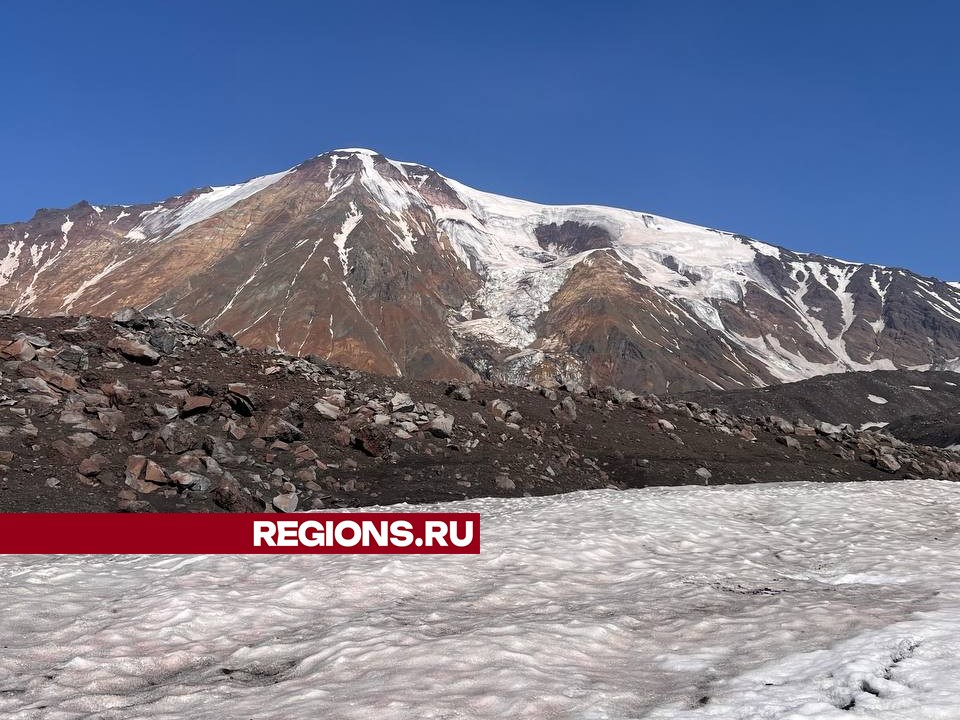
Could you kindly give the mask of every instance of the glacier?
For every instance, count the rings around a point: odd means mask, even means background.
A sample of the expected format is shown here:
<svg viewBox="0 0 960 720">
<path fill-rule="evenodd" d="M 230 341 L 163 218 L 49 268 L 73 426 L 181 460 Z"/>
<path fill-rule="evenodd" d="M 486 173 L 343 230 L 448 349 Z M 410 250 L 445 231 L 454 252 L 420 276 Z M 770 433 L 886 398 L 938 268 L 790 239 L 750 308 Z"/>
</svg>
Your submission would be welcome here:
<svg viewBox="0 0 960 720">
<path fill-rule="evenodd" d="M 250 718 L 429 719 L 478 718 L 685 719 L 827 718 L 926 719 L 960 717 L 960 486 L 941 481 L 902 481 L 879 484 L 789 484 L 593 491 L 543 498 L 483 499 L 410 510 L 475 510 L 482 513 L 482 554 L 475 556 L 0 556 L 0 716 L 12 719 Z"/>
</svg>

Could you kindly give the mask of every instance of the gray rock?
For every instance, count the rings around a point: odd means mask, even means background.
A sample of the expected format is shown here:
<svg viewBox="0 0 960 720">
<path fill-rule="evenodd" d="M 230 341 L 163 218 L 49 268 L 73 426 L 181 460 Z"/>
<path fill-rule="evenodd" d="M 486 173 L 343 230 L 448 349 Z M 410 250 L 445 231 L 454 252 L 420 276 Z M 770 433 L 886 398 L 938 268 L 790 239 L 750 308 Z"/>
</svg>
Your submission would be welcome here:
<svg viewBox="0 0 960 720">
<path fill-rule="evenodd" d="M 272 502 L 273 506 L 277 511 L 285 513 L 293 512 L 297 509 L 298 503 L 298 495 L 295 493 L 281 493 L 274 497 Z"/>
<path fill-rule="evenodd" d="M 209 490 L 212 484 L 209 478 L 197 473 L 185 471 L 175 471 L 170 475 L 170 479 L 179 487 L 186 488 L 200 492 L 205 492 Z"/>
<path fill-rule="evenodd" d="M 801 445 L 799 441 L 795 438 L 790 436 L 778 436 L 776 439 L 779 443 L 784 445 L 789 448 L 799 450 L 801 449 Z"/>
<path fill-rule="evenodd" d="M 339 419 L 341 415 L 341 411 L 339 407 L 325 400 L 321 400 L 314 404 L 314 408 L 323 419 L 334 421 Z"/>
<path fill-rule="evenodd" d="M 159 360 L 161 356 L 159 352 L 149 345 L 134 339 L 120 336 L 112 339 L 108 344 L 108 348 L 119 351 L 121 354 L 129 359 L 142 364 L 156 364 Z"/>
<path fill-rule="evenodd" d="M 430 433 L 437 437 L 444 438 L 448 438 L 452 436 L 455 419 L 452 415 L 445 414 L 440 417 L 434 419 L 428 424 L 427 428 Z"/>
<path fill-rule="evenodd" d="M 408 412 L 414 410 L 415 404 L 409 394 L 401 392 L 396 392 L 390 400 L 390 405 L 393 412 Z"/>
<path fill-rule="evenodd" d="M 465 386 L 450 386 L 447 390 L 447 394 L 454 399 L 462 401 L 468 401 L 472 398 L 469 388 Z"/>
<path fill-rule="evenodd" d="M 900 463 L 893 455 L 884 453 L 879 456 L 875 462 L 875 467 L 885 472 L 892 473 L 898 472 L 902 467 Z"/>
</svg>

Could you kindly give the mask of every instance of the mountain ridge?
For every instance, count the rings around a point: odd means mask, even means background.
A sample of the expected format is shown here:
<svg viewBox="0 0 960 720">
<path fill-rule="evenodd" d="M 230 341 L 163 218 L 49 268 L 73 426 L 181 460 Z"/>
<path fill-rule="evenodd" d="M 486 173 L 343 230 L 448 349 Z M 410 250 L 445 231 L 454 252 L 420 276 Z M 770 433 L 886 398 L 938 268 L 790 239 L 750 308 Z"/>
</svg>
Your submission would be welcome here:
<svg viewBox="0 0 960 720">
<path fill-rule="evenodd" d="M 418 163 L 394 161 L 371 150 L 353 148 L 320 154 L 290 169 L 227 186 L 198 188 L 158 203 L 123 206 L 75 205 L 66 210 L 41 210 L 30 221 L 0 226 L 0 307 L 32 316 L 76 311 L 104 315 L 126 306 L 173 313 L 208 330 L 228 331 L 248 345 L 277 347 L 294 354 L 314 353 L 362 369 L 423 377 L 494 377 L 516 382 L 553 377 L 660 392 L 760 386 L 846 370 L 948 367 L 960 357 L 960 285 L 923 277 L 906 270 L 795 252 L 739 234 L 710 229 L 648 213 L 594 205 L 543 205 L 476 190 Z"/>
</svg>

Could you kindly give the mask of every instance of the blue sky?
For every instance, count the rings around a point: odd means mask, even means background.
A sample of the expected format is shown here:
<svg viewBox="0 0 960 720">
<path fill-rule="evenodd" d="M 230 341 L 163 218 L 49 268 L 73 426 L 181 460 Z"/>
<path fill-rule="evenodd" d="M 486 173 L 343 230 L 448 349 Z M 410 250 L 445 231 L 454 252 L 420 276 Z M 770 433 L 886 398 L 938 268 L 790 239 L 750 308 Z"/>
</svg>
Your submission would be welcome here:
<svg viewBox="0 0 960 720">
<path fill-rule="evenodd" d="M 285 168 L 330 148 L 371 147 L 397 159 L 422 162 L 475 187 L 543 202 L 604 204 L 638 209 L 743 233 L 798 250 L 906 267 L 948 279 L 960 279 L 960 142 L 960 50 L 955 38 L 960 6 L 951 2 L 686 1 L 605 3 L 437 2 L 37 2 L 0 5 L 0 98 L 0 223 L 29 218 L 38 207 L 64 207 L 82 199 L 106 204 L 161 199 L 195 186 L 225 184 Z"/>
</svg>

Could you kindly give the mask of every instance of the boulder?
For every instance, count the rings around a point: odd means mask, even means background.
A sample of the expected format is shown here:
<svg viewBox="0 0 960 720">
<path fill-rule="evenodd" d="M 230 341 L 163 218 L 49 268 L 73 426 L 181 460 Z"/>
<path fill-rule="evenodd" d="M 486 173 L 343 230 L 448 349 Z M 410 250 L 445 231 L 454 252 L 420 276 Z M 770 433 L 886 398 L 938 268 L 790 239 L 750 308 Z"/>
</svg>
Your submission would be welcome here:
<svg viewBox="0 0 960 720">
<path fill-rule="evenodd" d="M 198 413 L 205 412 L 210 409 L 213 403 L 213 399 L 205 396 L 188 396 L 180 411 L 181 416 L 187 416 Z"/>
<path fill-rule="evenodd" d="M 355 432 L 354 443 L 356 447 L 368 455 L 375 457 L 381 457 L 389 452 L 393 441 L 393 434 L 386 428 L 382 426 L 372 424 L 360 428 Z"/>
<path fill-rule="evenodd" d="M 291 442 L 299 440 L 303 437 L 303 432 L 294 425 L 287 421 L 275 416 L 266 416 L 258 426 L 257 436 L 265 440 L 277 439 L 287 442 Z"/>
<path fill-rule="evenodd" d="M 314 408 L 322 419 L 333 421 L 340 419 L 341 415 L 341 411 L 339 407 L 325 400 L 320 400 L 314 404 Z"/>
<path fill-rule="evenodd" d="M 446 390 L 446 394 L 454 399 L 462 401 L 467 401 L 471 400 L 471 394 L 470 390 L 467 386 L 459 385 L 449 385 Z"/>
<path fill-rule="evenodd" d="M 121 336 L 117 336 L 108 343 L 108 348 L 118 351 L 127 358 L 135 362 L 143 364 L 152 365 L 157 363 L 161 357 L 160 353 L 148 344 L 134 339 Z"/>
<path fill-rule="evenodd" d="M 252 390 L 245 383 L 232 383 L 227 386 L 226 399 L 233 409 L 240 414 L 248 417 L 252 416 L 253 411 L 256 406 L 256 399 Z"/>
<path fill-rule="evenodd" d="M 143 477 L 147 462 L 147 457 L 140 455 L 133 455 L 128 458 L 125 470 L 125 484 L 137 492 L 147 494 L 154 492 L 159 487 L 155 484 L 146 481 Z"/>
<path fill-rule="evenodd" d="M 801 450 L 801 446 L 800 442 L 794 437 L 790 436 L 777 436 L 776 441 L 782 444 L 791 449 Z"/>
<path fill-rule="evenodd" d="M 873 463 L 876 468 L 889 473 L 897 473 L 901 468 L 901 464 L 893 455 L 884 453 L 879 456 Z"/>
<path fill-rule="evenodd" d="M 436 437 L 443 438 L 448 438 L 452 436 L 455 419 L 452 415 L 445 414 L 432 420 L 427 426 L 427 430 Z"/>
<path fill-rule="evenodd" d="M 20 338 L 4 346 L 0 351 L 0 356 L 10 359 L 15 359 L 23 361 L 29 361 L 34 359 L 37 353 L 35 349 L 26 339 Z"/>
<path fill-rule="evenodd" d="M 179 487 L 197 490 L 202 490 L 209 489 L 211 483 L 207 477 L 198 473 L 187 471 L 179 470 L 174 472 L 170 476 L 170 480 Z"/>
<path fill-rule="evenodd" d="M 145 315 L 138 310 L 132 307 L 126 307 L 114 313 L 110 316 L 112 321 L 116 324 L 137 329 L 144 329 L 149 326 L 149 322 Z"/>
<path fill-rule="evenodd" d="M 415 405 L 411 397 L 408 393 L 398 392 L 393 395 L 390 401 L 390 406 L 393 412 L 409 412 L 414 409 Z"/>
<path fill-rule="evenodd" d="M 274 497 L 272 502 L 273 506 L 278 512 L 287 513 L 293 512 L 297 509 L 298 503 L 298 495 L 294 492 L 282 493 Z"/>
<path fill-rule="evenodd" d="M 168 451 L 175 454 L 180 454 L 201 447 L 203 440 L 203 436 L 201 430 L 187 422 L 177 421 L 166 425 L 160 430 L 159 437 Z"/>
</svg>

